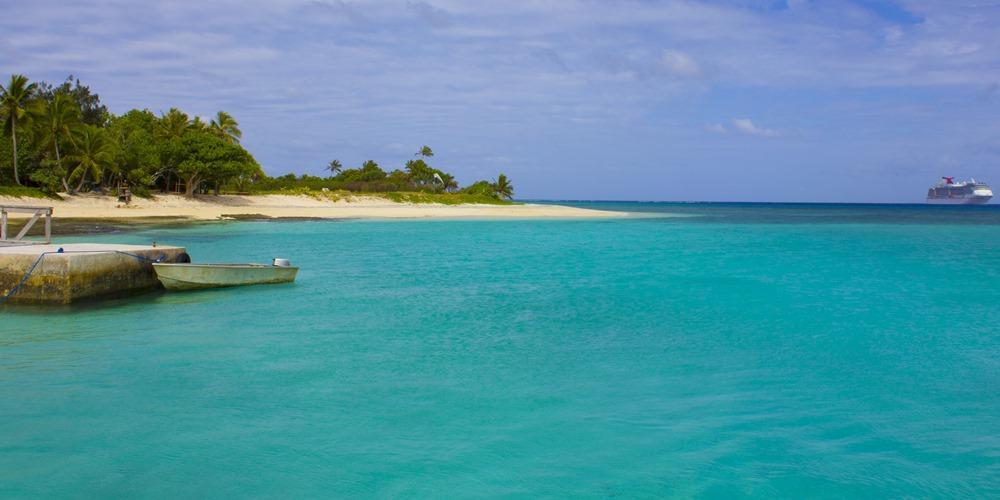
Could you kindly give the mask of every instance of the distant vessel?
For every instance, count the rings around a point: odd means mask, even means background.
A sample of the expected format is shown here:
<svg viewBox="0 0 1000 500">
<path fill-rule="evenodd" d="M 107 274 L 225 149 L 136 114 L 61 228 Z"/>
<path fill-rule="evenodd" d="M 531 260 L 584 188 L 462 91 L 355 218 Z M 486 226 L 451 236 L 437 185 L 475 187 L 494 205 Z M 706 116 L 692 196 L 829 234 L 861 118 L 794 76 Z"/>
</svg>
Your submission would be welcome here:
<svg viewBox="0 0 1000 500">
<path fill-rule="evenodd" d="M 993 193 L 990 187 L 986 184 L 972 179 L 966 182 L 954 183 L 954 177 L 942 177 L 942 181 L 928 190 L 926 202 L 932 204 L 985 204 L 992 198 Z"/>
</svg>

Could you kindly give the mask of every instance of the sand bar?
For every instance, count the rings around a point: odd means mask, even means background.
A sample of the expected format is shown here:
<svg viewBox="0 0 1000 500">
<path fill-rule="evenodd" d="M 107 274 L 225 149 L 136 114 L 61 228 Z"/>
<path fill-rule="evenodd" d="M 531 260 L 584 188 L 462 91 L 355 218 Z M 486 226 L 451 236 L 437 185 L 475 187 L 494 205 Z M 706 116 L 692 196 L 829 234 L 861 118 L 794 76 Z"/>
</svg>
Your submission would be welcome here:
<svg viewBox="0 0 1000 500">
<path fill-rule="evenodd" d="M 0 197 L 0 205 L 29 206 L 53 206 L 55 218 L 102 219 L 127 219 L 152 217 L 200 220 L 214 220 L 252 216 L 267 218 L 375 218 L 398 219 L 433 218 L 580 218 L 615 217 L 626 216 L 623 212 L 602 211 L 555 205 L 531 204 L 507 205 L 467 204 L 457 205 L 397 203 L 378 197 L 355 196 L 348 199 L 333 200 L 303 195 L 259 195 L 249 196 L 233 195 L 186 197 L 179 195 L 159 195 L 152 199 L 134 198 L 129 206 L 118 202 L 114 197 L 88 194 L 77 196 L 63 196 L 63 200 Z M 11 213 L 12 219 L 19 216 Z"/>
</svg>

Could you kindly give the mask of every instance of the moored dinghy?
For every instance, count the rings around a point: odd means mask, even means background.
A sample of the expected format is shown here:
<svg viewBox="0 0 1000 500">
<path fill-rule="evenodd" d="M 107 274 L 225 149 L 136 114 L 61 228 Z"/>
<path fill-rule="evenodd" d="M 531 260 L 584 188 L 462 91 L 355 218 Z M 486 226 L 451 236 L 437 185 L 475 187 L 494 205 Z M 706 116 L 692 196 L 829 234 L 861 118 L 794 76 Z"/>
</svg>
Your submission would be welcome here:
<svg viewBox="0 0 1000 500">
<path fill-rule="evenodd" d="M 298 271 L 298 267 L 292 267 L 286 259 L 274 259 L 273 265 L 251 264 L 222 264 L 154 263 L 153 266 L 160 281 L 167 290 L 189 290 L 209 288 L 264 284 L 286 283 L 294 281 Z"/>
</svg>

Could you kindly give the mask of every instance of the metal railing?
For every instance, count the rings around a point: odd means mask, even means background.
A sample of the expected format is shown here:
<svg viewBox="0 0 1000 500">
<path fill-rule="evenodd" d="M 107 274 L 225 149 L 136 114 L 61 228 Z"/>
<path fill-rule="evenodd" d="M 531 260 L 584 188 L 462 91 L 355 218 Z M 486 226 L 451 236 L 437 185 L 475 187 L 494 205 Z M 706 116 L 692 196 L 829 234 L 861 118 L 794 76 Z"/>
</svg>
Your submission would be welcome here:
<svg viewBox="0 0 1000 500">
<path fill-rule="evenodd" d="M 23 239 L 36 222 L 43 216 L 45 217 L 44 228 L 45 244 L 51 243 L 51 220 L 53 211 L 52 207 L 7 206 L 0 205 L 0 246 L 9 245 L 22 245 L 43 243 L 44 242 L 32 241 Z M 8 213 L 28 213 L 33 215 L 21 229 L 19 233 L 11 239 L 8 230 Z"/>
</svg>

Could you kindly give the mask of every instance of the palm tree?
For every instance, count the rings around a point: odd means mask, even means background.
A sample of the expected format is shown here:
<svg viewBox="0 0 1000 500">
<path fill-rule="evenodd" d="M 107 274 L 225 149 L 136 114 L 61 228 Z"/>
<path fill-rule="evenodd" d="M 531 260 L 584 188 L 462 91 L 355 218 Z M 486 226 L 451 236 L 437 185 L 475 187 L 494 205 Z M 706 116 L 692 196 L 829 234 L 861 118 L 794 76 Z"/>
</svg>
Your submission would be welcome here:
<svg viewBox="0 0 1000 500">
<path fill-rule="evenodd" d="M 493 186 L 495 192 L 500 198 L 511 199 L 513 195 L 513 187 L 506 176 L 504 174 L 500 174 Z"/>
<path fill-rule="evenodd" d="M 53 97 L 51 101 L 39 100 L 33 108 L 33 113 L 38 124 L 37 132 L 39 141 L 54 152 L 57 168 L 62 172 L 60 141 L 73 140 L 72 134 L 80 124 L 80 109 L 74 100 L 67 94 L 59 93 Z M 64 172 L 61 180 L 66 193 L 71 192 Z"/>
<path fill-rule="evenodd" d="M 163 113 L 160 118 L 156 123 L 156 132 L 161 138 L 168 139 L 179 138 L 183 136 L 185 132 L 193 127 L 193 123 L 189 118 L 187 114 L 176 108 L 171 108 L 167 113 Z M 158 175 L 164 175 L 164 185 L 163 192 L 169 192 L 171 183 L 171 173 L 178 166 L 174 165 L 164 165 L 161 171 Z"/>
<path fill-rule="evenodd" d="M 157 122 L 157 132 L 162 136 L 168 138 L 179 138 L 193 125 L 187 114 L 176 108 L 172 108 L 166 113 L 162 114 L 160 118 Z"/>
<path fill-rule="evenodd" d="M 13 148 L 13 171 L 16 184 L 21 185 L 18 174 L 17 155 L 17 141 L 16 132 L 21 120 L 28 119 L 26 107 L 29 100 L 37 85 L 33 83 L 29 84 L 26 76 L 14 73 L 6 87 L 0 85 L 0 107 L 4 112 L 4 127 L 11 133 Z"/>
<path fill-rule="evenodd" d="M 458 188 L 458 183 L 451 174 L 438 171 L 434 171 L 433 177 L 441 183 L 441 188 L 446 191 L 450 192 Z"/>
<path fill-rule="evenodd" d="M 423 145 L 420 149 L 415 155 L 416 156 L 431 157 L 435 156 L 432 150 L 429 146 L 425 145 Z"/>
<path fill-rule="evenodd" d="M 189 122 L 189 128 L 196 130 L 205 131 L 210 130 L 209 125 L 204 122 L 200 116 L 196 116 Z"/>
<path fill-rule="evenodd" d="M 214 134 L 227 141 L 234 144 L 238 144 L 242 136 L 242 132 L 239 128 L 238 122 L 229 114 L 223 111 L 219 111 L 214 119 L 212 120 L 209 128 Z"/>
<path fill-rule="evenodd" d="M 83 188 L 88 172 L 92 174 L 95 179 L 101 179 L 103 169 L 111 165 L 113 161 L 112 143 L 108 141 L 105 132 L 100 128 L 93 126 L 83 126 L 80 131 L 75 141 L 76 148 L 73 154 L 66 158 L 74 167 L 69 176 L 70 181 L 74 180 L 79 176 L 79 183 L 71 195 Z"/>
<path fill-rule="evenodd" d="M 330 162 L 326 168 L 327 171 L 328 169 L 331 173 L 331 175 L 335 175 L 342 170 L 342 163 L 337 159 L 335 159 Z"/>
</svg>

